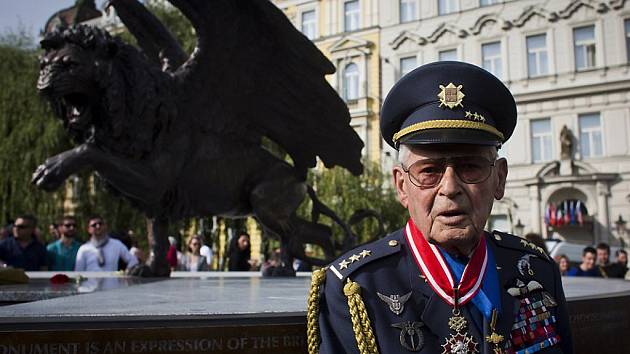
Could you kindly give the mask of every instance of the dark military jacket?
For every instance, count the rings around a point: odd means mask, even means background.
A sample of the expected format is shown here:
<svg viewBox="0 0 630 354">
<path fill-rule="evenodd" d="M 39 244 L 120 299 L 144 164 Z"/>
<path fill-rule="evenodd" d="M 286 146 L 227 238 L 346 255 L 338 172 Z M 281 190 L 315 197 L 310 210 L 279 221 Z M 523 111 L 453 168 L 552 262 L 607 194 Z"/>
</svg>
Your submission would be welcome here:
<svg viewBox="0 0 630 354">
<path fill-rule="evenodd" d="M 407 353 L 443 353 L 443 345 L 453 332 L 448 323 L 452 315 L 452 308 L 436 294 L 425 280 L 414 259 L 403 232 L 399 230 L 378 241 L 356 248 L 334 262 L 327 268 L 325 283 L 320 292 L 320 307 L 319 326 L 321 340 L 319 353 L 324 354 L 360 353 L 350 314 L 350 310 L 344 288 L 349 278 L 360 286 L 360 294 L 366 309 L 379 353 L 384 354 Z M 543 291 L 555 300 L 554 304 L 542 309 L 555 319 L 554 328 L 561 341 L 551 346 L 547 345 L 539 353 L 560 353 L 569 354 L 573 352 L 566 303 L 558 267 L 544 252 L 520 237 L 494 231 L 493 235 L 486 232 L 487 243 L 494 255 L 499 283 L 501 310 L 495 325 L 495 333 L 502 335 L 505 339 L 500 345 L 503 350 L 507 345 L 514 327 L 517 331 L 527 309 L 526 304 L 540 298 Z M 460 311 L 468 323 L 467 333 L 473 337 L 480 353 L 493 353 L 494 346 L 484 339 L 492 333 L 489 323 L 469 301 Z M 533 281 L 543 286 L 543 290 L 538 290 L 519 296 L 510 295 L 507 289 L 516 289 Z M 381 296 L 388 296 L 399 301 L 384 301 Z M 517 263 L 524 255 L 527 262 Z M 536 336 L 535 331 L 526 335 Z M 529 321 L 538 322 L 535 317 Z M 537 323 L 539 328 L 545 324 Z"/>
</svg>

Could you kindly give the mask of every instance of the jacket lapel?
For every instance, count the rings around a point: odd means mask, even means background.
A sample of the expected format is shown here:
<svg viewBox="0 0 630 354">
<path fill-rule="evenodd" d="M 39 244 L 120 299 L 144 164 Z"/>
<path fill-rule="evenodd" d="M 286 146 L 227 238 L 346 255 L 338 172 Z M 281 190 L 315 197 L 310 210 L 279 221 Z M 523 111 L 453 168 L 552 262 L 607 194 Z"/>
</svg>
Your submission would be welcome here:
<svg viewBox="0 0 630 354">
<path fill-rule="evenodd" d="M 489 244 L 495 257 L 496 265 L 499 276 L 499 282 L 501 297 L 501 314 L 498 319 L 495 330 L 496 332 L 504 337 L 506 341 L 509 340 L 510 331 L 517 313 L 519 309 L 520 301 L 516 298 L 512 296 L 507 292 L 507 288 L 513 285 L 513 281 L 516 275 L 514 271 L 515 267 L 514 261 L 507 257 L 505 252 L 498 252 L 493 235 L 488 234 L 487 239 L 493 240 L 487 244 Z"/>
</svg>

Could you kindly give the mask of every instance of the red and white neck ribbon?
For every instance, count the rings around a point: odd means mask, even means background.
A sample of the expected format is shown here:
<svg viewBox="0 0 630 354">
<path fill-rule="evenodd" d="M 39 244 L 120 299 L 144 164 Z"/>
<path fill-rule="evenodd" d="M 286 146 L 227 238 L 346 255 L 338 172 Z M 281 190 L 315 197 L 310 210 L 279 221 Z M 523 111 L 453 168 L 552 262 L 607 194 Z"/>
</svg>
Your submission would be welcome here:
<svg viewBox="0 0 630 354">
<path fill-rule="evenodd" d="M 427 242 L 423 235 L 417 228 L 410 218 L 405 228 L 407 241 L 410 247 L 415 260 L 430 285 L 436 293 L 451 306 L 455 306 L 455 285 L 452 274 L 446 262 L 441 253 L 436 246 Z M 487 254 L 485 237 L 482 236 L 479 242 L 463 272 L 462 277 L 458 283 L 458 300 L 457 306 L 462 306 L 472 299 L 480 290 L 487 266 Z"/>
</svg>

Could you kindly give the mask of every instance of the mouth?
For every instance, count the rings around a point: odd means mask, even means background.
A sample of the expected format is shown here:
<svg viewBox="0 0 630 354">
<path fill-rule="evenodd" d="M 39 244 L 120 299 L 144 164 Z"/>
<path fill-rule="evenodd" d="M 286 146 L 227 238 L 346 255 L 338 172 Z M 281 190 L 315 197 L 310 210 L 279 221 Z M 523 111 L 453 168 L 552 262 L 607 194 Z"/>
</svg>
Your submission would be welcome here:
<svg viewBox="0 0 630 354">
<path fill-rule="evenodd" d="M 90 115 L 88 96 L 80 93 L 71 93 L 51 99 L 51 105 L 56 116 L 63 120 L 66 125 L 74 129 L 79 129 L 85 127 L 89 121 Z"/>
<path fill-rule="evenodd" d="M 465 211 L 458 209 L 453 209 L 451 210 L 443 211 L 437 214 L 437 219 L 438 217 L 442 223 L 449 225 L 456 225 L 462 222 L 467 219 L 468 215 Z"/>
</svg>

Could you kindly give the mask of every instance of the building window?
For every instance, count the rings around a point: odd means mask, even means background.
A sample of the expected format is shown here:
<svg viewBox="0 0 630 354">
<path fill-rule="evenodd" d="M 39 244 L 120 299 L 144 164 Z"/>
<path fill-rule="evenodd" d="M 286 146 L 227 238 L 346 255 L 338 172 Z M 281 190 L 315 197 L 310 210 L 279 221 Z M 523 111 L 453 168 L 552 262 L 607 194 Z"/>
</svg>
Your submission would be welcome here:
<svg viewBox="0 0 630 354">
<path fill-rule="evenodd" d="M 625 38 L 626 48 L 627 58 L 627 62 L 630 62 L 630 19 L 626 19 L 624 22 L 625 28 Z"/>
<path fill-rule="evenodd" d="M 346 32 L 353 31 L 359 29 L 360 15 L 360 11 L 359 0 L 355 0 L 351 1 L 346 1 L 344 4 L 344 28 Z"/>
<path fill-rule="evenodd" d="M 438 11 L 439 15 L 444 15 L 458 11 L 457 6 L 457 0 L 438 0 Z"/>
<path fill-rule="evenodd" d="M 531 136 L 532 158 L 533 162 L 544 162 L 552 160 L 552 142 L 551 123 L 549 118 L 544 119 L 530 120 Z"/>
<path fill-rule="evenodd" d="M 310 10 L 308 11 L 302 12 L 301 17 L 301 30 L 304 35 L 311 40 L 317 37 L 317 21 L 316 17 L 315 10 Z"/>
<path fill-rule="evenodd" d="M 353 100 L 358 99 L 359 95 L 359 67 L 355 63 L 351 63 L 346 65 L 343 72 L 343 96 L 345 100 Z"/>
<path fill-rule="evenodd" d="M 598 157 L 603 156 L 603 150 L 602 135 L 601 122 L 599 113 L 593 113 L 589 114 L 584 114 L 579 116 L 580 145 L 580 149 L 582 158 Z"/>
<path fill-rule="evenodd" d="M 450 50 L 444 50 L 439 52 L 439 61 L 454 61 L 458 60 L 457 54 L 457 50 L 456 49 L 452 49 Z"/>
<path fill-rule="evenodd" d="M 401 23 L 414 21 L 418 19 L 417 12 L 417 0 L 400 0 L 400 21 Z"/>
<path fill-rule="evenodd" d="M 417 61 L 415 56 L 410 57 L 401 58 L 400 61 L 400 75 L 401 77 L 405 75 L 417 67 Z"/>
<path fill-rule="evenodd" d="M 487 6 L 492 5 L 497 3 L 497 0 L 480 0 L 480 6 Z"/>
<path fill-rule="evenodd" d="M 539 76 L 548 74 L 548 58 L 546 44 L 546 34 L 527 36 L 526 41 L 528 58 L 528 76 L 531 77 Z"/>
<path fill-rule="evenodd" d="M 583 70 L 595 67 L 596 63 L 596 51 L 594 27 L 593 25 L 582 27 L 573 29 L 574 42 L 575 66 L 576 70 Z"/>
<path fill-rule="evenodd" d="M 497 77 L 501 78 L 502 72 L 501 44 L 502 43 L 498 42 L 487 43 L 482 45 L 482 54 L 483 68 L 492 73 Z"/>
</svg>

